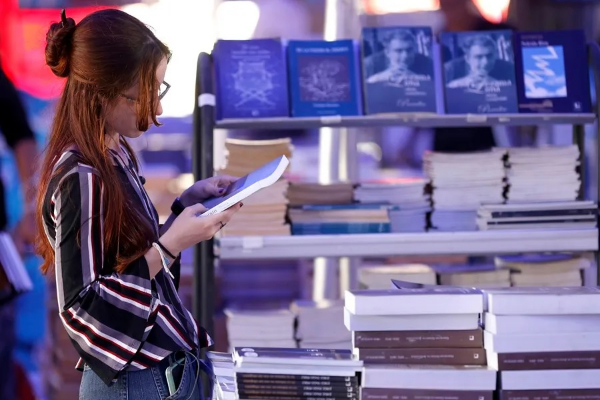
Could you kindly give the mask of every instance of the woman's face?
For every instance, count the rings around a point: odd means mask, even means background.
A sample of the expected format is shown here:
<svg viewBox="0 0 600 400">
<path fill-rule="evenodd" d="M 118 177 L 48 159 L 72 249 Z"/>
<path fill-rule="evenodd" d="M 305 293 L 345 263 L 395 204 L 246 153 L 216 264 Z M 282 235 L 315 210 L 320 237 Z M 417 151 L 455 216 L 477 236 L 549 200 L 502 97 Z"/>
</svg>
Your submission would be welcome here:
<svg viewBox="0 0 600 400">
<path fill-rule="evenodd" d="M 107 114 L 107 122 L 112 131 L 128 138 L 136 138 L 142 135 L 143 132 L 138 130 L 137 123 L 136 104 L 139 94 L 139 85 L 137 84 L 119 95 L 113 105 Z M 156 73 L 157 84 L 160 88 L 163 84 L 167 66 L 167 59 L 165 56 L 161 61 L 157 68 Z M 159 117 L 163 112 L 160 100 L 158 100 L 155 112 Z M 153 124 L 150 114 L 148 117 L 149 124 Z"/>
</svg>

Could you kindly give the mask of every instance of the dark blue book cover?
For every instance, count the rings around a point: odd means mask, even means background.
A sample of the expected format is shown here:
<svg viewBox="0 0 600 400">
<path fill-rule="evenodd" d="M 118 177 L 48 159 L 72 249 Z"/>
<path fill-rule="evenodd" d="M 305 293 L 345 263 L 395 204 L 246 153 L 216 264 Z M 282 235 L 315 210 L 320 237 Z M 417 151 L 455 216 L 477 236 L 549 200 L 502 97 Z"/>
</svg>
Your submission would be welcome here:
<svg viewBox="0 0 600 400">
<path fill-rule="evenodd" d="M 568 31 L 526 32 L 515 33 L 514 39 L 517 74 L 518 99 L 519 113 L 591 113 L 591 103 L 587 49 L 585 34 L 582 30 L 570 30 Z"/>
<path fill-rule="evenodd" d="M 291 225 L 292 235 L 326 235 L 349 234 L 360 234 L 383 233 L 390 233 L 390 223 L 357 223 L 353 222 L 347 223 L 327 223 L 295 223 Z"/>
<path fill-rule="evenodd" d="M 446 111 L 449 114 L 483 114 L 516 113 L 518 109 L 514 57 L 512 43 L 512 31 L 508 30 L 448 33 L 444 32 L 441 36 Z"/>
<path fill-rule="evenodd" d="M 436 95 L 432 31 L 430 27 L 382 27 L 378 28 L 363 28 L 362 34 L 363 79 L 365 112 L 368 114 L 406 112 L 425 112 L 436 113 Z"/>
<path fill-rule="evenodd" d="M 295 117 L 338 116 L 354 116 L 362 114 L 362 98 L 359 84 L 360 78 L 358 60 L 358 47 L 355 41 L 349 40 L 339 40 L 337 41 L 290 41 L 288 45 L 288 74 L 291 104 L 291 114 Z"/>
<path fill-rule="evenodd" d="M 285 48 L 280 39 L 256 39 L 252 40 L 220 40 L 216 43 L 212 54 L 214 59 L 216 103 L 216 119 L 247 118 L 282 117 L 289 117 L 289 102 Z"/>
</svg>

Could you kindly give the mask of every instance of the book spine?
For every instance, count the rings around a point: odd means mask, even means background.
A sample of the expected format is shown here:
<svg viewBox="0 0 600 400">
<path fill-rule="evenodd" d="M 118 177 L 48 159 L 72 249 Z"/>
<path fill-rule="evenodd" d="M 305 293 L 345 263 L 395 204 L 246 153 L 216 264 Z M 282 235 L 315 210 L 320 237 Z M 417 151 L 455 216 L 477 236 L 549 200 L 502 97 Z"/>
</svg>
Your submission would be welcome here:
<svg viewBox="0 0 600 400">
<path fill-rule="evenodd" d="M 600 351 L 586 351 L 582 352 L 547 352 L 525 353 L 502 353 L 497 355 L 498 359 L 498 369 L 502 371 L 535 370 L 577 369 L 600 369 Z"/>
<path fill-rule="evenodd" d="M 463 391 L 441 390 L 426 390 L 404 389 L 361 388 L 361 400 L 493 400 L 493 391 Z"/>
<path fill-rule="evenodd" d="M 250 395 L 244 396 L 238 395 L 238 397 L 250 400 L 346 400 L 350 399 L 353 400 L 357 400 L 359 397 L 330 397 L 326 396 L 322 397 L 316 396 L 287 396 L 269 395 L 259 394 L 257 395 Z"/>
<path fill-rule="evenodd" d="M 571 390 L 500 390 L 498 393 L 498 399 L 501 400 L 600 400 L 600 389 L 573 389 Z"/>
<path fill-rule="evenodd" d="M 483 348 L 483 333 L 481 329 L 476 330 L 452 331 L 353 331 L 353 342 L 355 347 L 361 348 Z"/>
<path fill-rule="evenodd" d="M 342 383 L 357 384 L 357 378 L 354 376 L 349 376 L 345 377 L 341 376 L 305 375 L 275 374 L 245 373 L 236 372 L 236 379 L 239 381 L 279 381 L 302 382 L 323 382 L 323 384 Z"/>
<path fill-rule="evenodd" d="M 265 396 L 294 397 L 303 397 L 301 398 L 310 397 L 332 398 L 347 399 L 355 399 L 358 397 L 358 393 L 354 392 L 343 392 L 321 391 L 309 391 L 301 389 L 284 390 L 264 389 L 257 390 L 249 389 L 242 389 L 238 387 L 237 391 L 239 398 L 243 399 L 252 397 L 253 396 Z"/>
<path fill-rule="evenodd" d="M 360 349 L 359 354 L 359 359 L 363 360 L 365 364 L 393 364 L 416 365 L 486 365 L 486 354 L 483 348 L 478 349 L 464 348 L 419 348 L 397 349 Z"/>
<path fill-rule="evenodd" d="M 352 385 L 348 386 L 340 385 L 317 385 L 305 384 L 301 382 L 291 382 L 288 384 L 282 384 L 279 382 L 275 382 L 272 384 L 249 384 L 242 382 L 238 382 L 237 385 L 238 392 L 243 392 L 247 393 L 260 391 L 262 393 L 269 391 L 292 391 L 313 392 L 332 393 L 339 394 L 358 393 L 358 386 Z"/>
</svg>

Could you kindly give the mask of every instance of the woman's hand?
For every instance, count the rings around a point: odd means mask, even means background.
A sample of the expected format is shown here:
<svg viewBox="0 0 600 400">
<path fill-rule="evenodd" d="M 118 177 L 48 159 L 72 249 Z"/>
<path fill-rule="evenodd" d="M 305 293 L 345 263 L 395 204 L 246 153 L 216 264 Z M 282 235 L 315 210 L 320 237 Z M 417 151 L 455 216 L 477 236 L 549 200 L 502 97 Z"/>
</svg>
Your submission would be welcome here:
<svg viewBox="0 0 600 400">
<path fill-rule="evenodd" d="M 203 241 L 210 240 L 223 227 L 228 223 L 231 218 L 241 207 L 243 203 L 238 203 L 228 209 L 220 213 L 204 217 L 198 215 L 208 210 L 201 204 L 195 204 L 188 207 L 175 219 L 169 229 L 160 238 L 161 243 L 173 254 L 177 254 L 185 249 Z"/>
<path fill-rule="evenodd" d="M 206 179 L 198 181 L 193 185 L 184 191 L 180 197 L 180 200 L 185 207 L 188 207 L 194 204 L 200 203 L 209 198 L 222 196 L 225 192 L 228 186 L 237 180 L 238 178 L 226 175 L 219 175 L 221 176 L 216 176 Z"/>
</svg>

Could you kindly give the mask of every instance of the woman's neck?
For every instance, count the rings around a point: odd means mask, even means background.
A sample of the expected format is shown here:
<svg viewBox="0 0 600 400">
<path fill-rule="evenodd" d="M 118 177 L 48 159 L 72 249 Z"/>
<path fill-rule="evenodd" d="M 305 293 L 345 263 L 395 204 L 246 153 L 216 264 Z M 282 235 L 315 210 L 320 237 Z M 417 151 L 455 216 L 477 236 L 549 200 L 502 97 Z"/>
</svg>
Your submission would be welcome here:
<svg viewBox="0 0 600 400">
<path fill-rule="evenodd" d="M 113 134 L 107 134 L 107 144 L 109 148 L 117 153 L 122 158 L 125 156 L 120 144 L 120 135 L 117 133 Z"/>
</svg>

